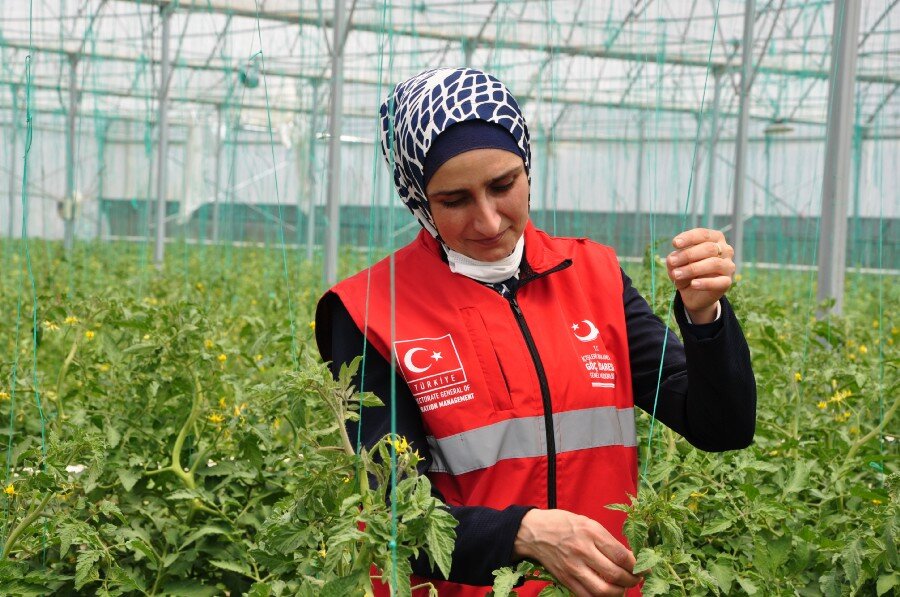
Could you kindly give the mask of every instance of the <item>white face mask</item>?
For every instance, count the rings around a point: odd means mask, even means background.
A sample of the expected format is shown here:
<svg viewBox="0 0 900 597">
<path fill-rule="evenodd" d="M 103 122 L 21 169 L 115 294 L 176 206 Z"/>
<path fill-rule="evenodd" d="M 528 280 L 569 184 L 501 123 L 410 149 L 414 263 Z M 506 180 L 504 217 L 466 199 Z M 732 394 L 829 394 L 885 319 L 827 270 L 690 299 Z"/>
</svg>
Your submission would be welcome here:
<svg viewBox="0 0 900 597">
<path fill-rule="evenodd" d="M 479 261 L 466 256 L 444 246 L 451 271 L 485 283 L 498 283 L 518 275 L 518 270 L 524 250 L 524 233 L 516 243 L 514 250 L 510 255 L 497 261 L 489 262 Z"/>
</svg>

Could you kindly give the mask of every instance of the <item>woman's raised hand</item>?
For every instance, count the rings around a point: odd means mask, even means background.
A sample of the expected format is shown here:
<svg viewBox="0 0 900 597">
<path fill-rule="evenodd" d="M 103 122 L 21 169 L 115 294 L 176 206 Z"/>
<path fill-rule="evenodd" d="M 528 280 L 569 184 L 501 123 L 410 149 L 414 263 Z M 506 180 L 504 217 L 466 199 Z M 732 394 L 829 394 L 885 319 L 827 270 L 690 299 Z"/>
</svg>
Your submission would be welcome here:
<svg viewBox="0 0 900 597">
<path fill-rule="evenodd" d="M 627 588 L 636 586 L 642 578 L 631 573 L 635 564 L 634 555 L 599 523 L 587 517 L 562 510 L 548 510 L 532 509 L 524 516 L 514 544 L 514 555 L 538 561 L 564 585 L 578 597 L 623 596 Z"/>
<path fill-rule="evenodd" d="M 731 286 L 735 267 L 733 260 L 734 250 L 727 242 L 721 231 L 703 228 L 696 228 L 679 234 L 673 238 L 674 251 L 668 255 L 666 260 L 668 275 L 680 293 L 685 307 L 693 323 L 708 323 L 716 318 L 716 304 Z"/>
</svg>

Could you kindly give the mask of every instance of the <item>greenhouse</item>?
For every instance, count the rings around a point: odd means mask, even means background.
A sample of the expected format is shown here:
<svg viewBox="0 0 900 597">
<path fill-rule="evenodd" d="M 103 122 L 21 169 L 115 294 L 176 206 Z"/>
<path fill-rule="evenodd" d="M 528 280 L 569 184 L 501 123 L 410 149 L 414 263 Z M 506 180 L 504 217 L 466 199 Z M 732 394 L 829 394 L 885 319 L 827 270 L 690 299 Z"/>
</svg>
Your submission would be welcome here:
<svg viewBox="0 0 900 597">
<path fill-rule="evenodd" d="M 1 595 L 486 595 L 740 595 L 900 595 L 900 192 L 900 6 L 897 0 L 399 0 L 10 0 L 0 3 L 0 348 L 0 446 L 3 456 Z"/>
</svg>

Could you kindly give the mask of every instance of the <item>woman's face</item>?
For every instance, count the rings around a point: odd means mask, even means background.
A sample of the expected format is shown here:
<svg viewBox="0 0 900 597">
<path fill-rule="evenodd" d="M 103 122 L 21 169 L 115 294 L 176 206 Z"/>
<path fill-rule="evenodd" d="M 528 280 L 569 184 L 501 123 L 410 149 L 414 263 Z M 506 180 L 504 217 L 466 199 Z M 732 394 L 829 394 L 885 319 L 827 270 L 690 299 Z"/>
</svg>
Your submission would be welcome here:
<svg viewBox="0 0 900 597">
<path fill-rule="evenodd" d="M 507 151 L 498 149 L 478 149 L 462 153 L 445 162 L 430 179 L 426 191 L 434 224 L 446 245 L 457 252 L 480 261 L 497 261 L 510 255 L 524 230 L 528 219 L 529 186 L 522 157 Z"/>
</svg>

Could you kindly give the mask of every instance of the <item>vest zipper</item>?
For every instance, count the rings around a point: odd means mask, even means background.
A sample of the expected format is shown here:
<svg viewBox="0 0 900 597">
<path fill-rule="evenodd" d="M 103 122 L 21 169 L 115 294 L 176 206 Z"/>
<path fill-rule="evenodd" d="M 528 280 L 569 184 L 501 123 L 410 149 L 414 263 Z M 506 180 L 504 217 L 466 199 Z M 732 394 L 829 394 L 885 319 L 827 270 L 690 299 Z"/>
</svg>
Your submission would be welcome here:
<svg viewBox="0 0 900 597">
<path fill-rule="evenodd" d="M 548 382 L 545 371 L 532 335 L 516 297 L 518 291 L 522 285 L 570 266 L 572 260 L 566 260 L 555 267 L 540 274 L 522 279 L 518 288 L 507 298 L 526 343 L 538 377 L 541 393 L 544 415 L 548 463 L 547 493 L 548 497 L 548 508 L 553 509 L 557 508 L 556 475 L 556 451 L 552 404 Z"/>
</svg>

